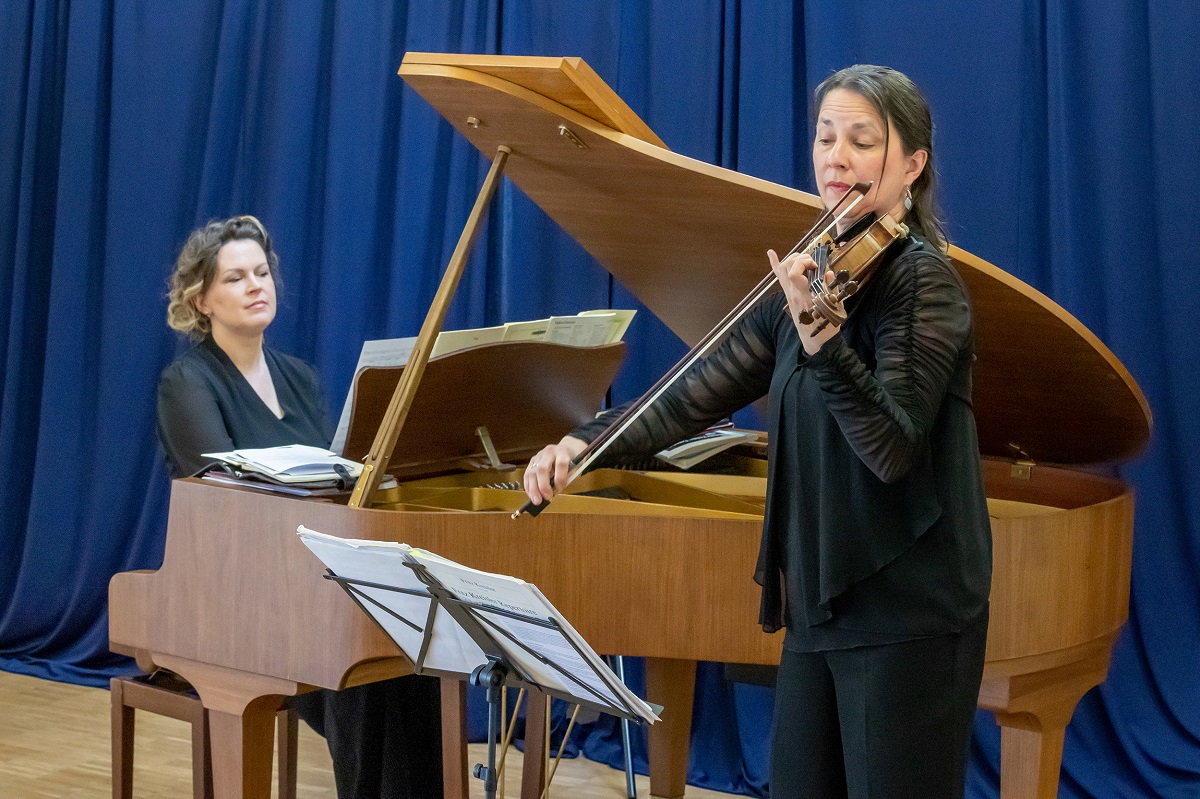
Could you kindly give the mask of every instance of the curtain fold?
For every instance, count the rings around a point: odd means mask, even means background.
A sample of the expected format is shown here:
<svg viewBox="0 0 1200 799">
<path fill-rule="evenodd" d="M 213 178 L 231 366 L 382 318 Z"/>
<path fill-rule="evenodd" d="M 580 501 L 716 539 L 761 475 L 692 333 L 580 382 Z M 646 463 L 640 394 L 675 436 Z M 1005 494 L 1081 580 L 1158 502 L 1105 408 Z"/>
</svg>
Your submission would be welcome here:
<svg viewBox="0 0 1200 799">
<path fill-rule="evenodd" d="M 161 564 L 169 485 L 153 430 L 157 373 L 186 345 L 164 326 L 166 281 L 187 232 L 211 218 L 249 212 L 262 218 L 277 242 L 285 283 L 269 343 L 317 365 L 333 412 L 341 406 L 362 339 L 416 334 L 489 164 L 395 75 L 406 51 L 582 56 L 675 152 L 811 192 L 811 91 L 831 71 L 854 62 L 887 63 L 913 76 L 933 104 L 941 198 L 953 241 L 1050 295 L 1104 340 L 1139 380 L 1155 416 L 1148 451 L 1119 470 L 1138 492 L 1131 609 L 1106 682 L 1083 699 L 1067 733 L 1060 797 L 1186 797 L 1200 792 L 1200 685 L 1193 676 L 1200 643 L 1200 426 L 1200 333 L 1195 323 L 1200 264 L 1190 245 L 1200 212 L 1188 196 L 1200 173 L 1193 129 L 1200 112 L 1200 10 L 1186 0 L 1088 6 L 1048 0 L 985 7 L 919 3 L 903 11 L 883 0 L 758 5 L 731 0 L 616 0 L 587 4 L 485 0 L 299 0 L 289 3 L 205 0 L 183 5 L 152 0 L 25 0 L 0 19 L 0 405 L 0 668 L 94 686 L 132 666 L 107 650 L 106 582 L 115 572 Z M 480 326 L 637 302 L 517 189 L 504 182 L 447 319 L 447 327 Z M 714 664 L 699 669 L 690 780 L 717 789 L 766 796 L 770 690 L 726 683 Z M 631 357 L 611 392 L 616 403 L 637 395 L 685 350 L 657 319 L 643 311 L 629 332 Z M 977 718 L 969 796 L 997 797 L 999 735 L 989 715 Z M 619 765 L 614 725 L 603 720 L 580 730 L 575 743 L 591 756 Z M 752 410 L 738 421 L 762 426 Z"/>
</svg>

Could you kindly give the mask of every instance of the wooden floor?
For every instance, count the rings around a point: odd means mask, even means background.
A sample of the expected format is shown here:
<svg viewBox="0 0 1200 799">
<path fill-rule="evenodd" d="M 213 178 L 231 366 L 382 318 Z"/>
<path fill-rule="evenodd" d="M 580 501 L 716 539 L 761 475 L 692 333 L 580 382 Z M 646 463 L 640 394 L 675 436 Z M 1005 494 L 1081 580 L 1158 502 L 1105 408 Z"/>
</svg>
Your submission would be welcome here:
<svg viewBox="0 0 1200 799">
<path fill-rule="evenodd" d="M 111 795 L 109 691 L 63 684 L 0 671 L 0 799 L 105 799 Z M 138 711 L 135 756 L 134 797 L 191 797 L 190 727 L 182 722 Z M 582 757 L 561 762 L 549 796 L 577 799 L 625 799 L 625 774 Z M 323 741 L 301 722 L 299 742 L 298 799 L 336 799 L 330 757 Z M 506 795 L 511 799 L 519 797 L 521 753 L 513 749 L 505 766 Z M 688 799 L 712 799 L 730 795 L 688 787 Z M 486 748 L 482 745 L 471 745 L 471 763 L 486 759 Z M 637 776 L 638 797 L 649 797 L 648 778 Z M 472 797 L 483 797 L 482 783 L 472 779 Z"/>
</svg>

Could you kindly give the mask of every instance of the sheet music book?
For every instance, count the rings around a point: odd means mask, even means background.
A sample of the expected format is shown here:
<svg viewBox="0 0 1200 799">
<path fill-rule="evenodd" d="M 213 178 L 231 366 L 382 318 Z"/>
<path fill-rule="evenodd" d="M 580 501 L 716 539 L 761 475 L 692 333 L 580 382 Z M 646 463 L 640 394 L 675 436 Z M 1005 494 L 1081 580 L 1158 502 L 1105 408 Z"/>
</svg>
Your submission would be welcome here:
<svg viewBox="0 0 1200 799">
<path fill-rule="evenodd" d="M 431 358 L 471 347 L 500 342 L 504 340 L 505 325 L 498 326 L 452 331 L 443 331 L 439 333 L 431 350 Z"/>
<path fill-rule="evenodd" d="M 416 337 L 364 341 L 354 373 L 356 375 L 363 369 L 369 367 L 386 367 L 401 366 L 406 363 L 416 342 Z M 329 448 L 336 452 L 343 452 L 349 428 L 350 417 L 353 405 L 354 383 L 352 379 L 351 386 L 343 405 L 333 440 Z"/>
<path fill-rule="evenodd" d="M 723 451 L 739 444 L 757 440 L 758 433 L 728 429 L 710 429 L 656 453 L 656 457 L 678 468 L 686 470 Z"/>
<path fill-rule="evenodd" d="M 219 453 L 204 453 L 202 457 L 222 462 L 230 467 L 233 472 L 251 472 L 266 479 L 285 484 L 302 483 L 308 484 L 335 483 L 348 477 L 355 478 L 361 473 L 362 464 L 339 457 L 332 451 L 305 445 L 294 444 L 267 448 L 243 449 Z"/>
<path fill-rule="evenodd" d="M 353 485 L 344 488 L 336 485 L 321 485 L 315 486 L 306 483 L 296 484 L 277 483 L 259 479 L 254 474 L 244 473 L 238 476 L 222 471 L 209 471 L 201 475 L 202 480 L 216 484 L 241 488 L 247 488 L 270 493 L 303 497 L 325 497 L 348 496 L 352 491 Z"/>
<path fill-rule="evenodd" d="M 579 312 L 578 316 L 582 317 L 591 316 L 599 316 L 607 318 L 610 324 L 608 335 L 605 343 L 614 343 L 622 340 L 624 335 L 636 313 L 636 310 L 604 309 Z"/>
<path fill-rule="evenodd" d="M 655 707 L 633 694 L 534 585 L 513 577 L 480 571 L 401 543 L 343 539 L 301 527 L 296 531 L 304 544 L 337 576 L 347 580 L 369 600 L 363 605 L 414 663 L 426 670 L 466 674 L 488 661 L 483 651 L 440 603 L 432 620 L 432 634 L 422 663 L 421 648 L 433 598 L 409 564 L 419 564 L 457 600 L 486 609 L 477 615 L 524 680 L 553 692 L 574 696 L 585 695 L 596 704 L 623 709 L 650 722 L 659 720 Z M 362 584 L 399 587 L 402 592 Z"/>
</svg>

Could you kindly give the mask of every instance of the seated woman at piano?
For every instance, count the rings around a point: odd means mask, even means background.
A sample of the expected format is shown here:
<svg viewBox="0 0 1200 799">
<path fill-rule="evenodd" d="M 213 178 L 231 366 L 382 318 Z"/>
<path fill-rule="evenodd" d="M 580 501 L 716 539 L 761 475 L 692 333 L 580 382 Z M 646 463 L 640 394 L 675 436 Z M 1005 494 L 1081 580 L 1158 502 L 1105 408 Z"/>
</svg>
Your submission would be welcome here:
<svg viewBox="0 0 1200 799">
<path fill-rule="evenodd" d="M 294 444 L 328 447 L 330 430 L 317 373 L 308 363 L 264 346 L 264 332 L 275 317 L 279 260 L 264 226 L 251 215 L 211 222 L 191 234 L 180 253 L 169 290 L 168 326 L 191 337 L 196 344 L 164 370 L 158 388 L 158 431 L 173 478 L 190 476 L 207 465 L 203 453 Z M 338 691 L 315 691 L 289 700 L 308 724 L 327 738 L 333 761 L 338 796 L 344 799 L 442 797 L 439 686 L 435 678 L 409 676 Z"/>
<path fill-rule="evenodd" d="M 771 797 L 864 797 L 962 799 L 974 711 L 983 670 L 990 586 L 991 536 L 971 403 L 972 313 L 964 285 L 948 259 L 936 208 L 931 115 L 922 93 L 905 75 L 885 67 L 858 65 L 836 72 L 814 94 L 815 130 L 812 151 L 816 187 L 831 216 L 831 234 L 848 241 L 878 217 L 889 215 L 909 228 L 881 252 L 872 279 L 847 299 L 836 296 L 837 276 L 804 252 L 768 259 L 781 289 L 753 305 L 711 354 L 690 368 L 593 463 L 603 466 L 656 452 L 763 396 L 769 397 L 769 473 L 763 536 L 756 579 L 763 588 L 759 623 L 768 632 L 785 629 L 772 732 Z M 568 482 L 572 463 L 621 411 L 617 408 L 542 450 L 531 460 L 523 481 L 531 503 L 540 504 Z"/>
</svg>

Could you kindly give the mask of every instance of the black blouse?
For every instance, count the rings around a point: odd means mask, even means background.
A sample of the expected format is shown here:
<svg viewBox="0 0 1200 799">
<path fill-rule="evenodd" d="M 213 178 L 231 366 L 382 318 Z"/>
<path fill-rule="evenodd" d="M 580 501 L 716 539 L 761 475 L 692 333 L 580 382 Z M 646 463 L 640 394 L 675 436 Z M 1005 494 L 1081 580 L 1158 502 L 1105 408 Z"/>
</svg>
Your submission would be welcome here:
<svg viewBox="0 0 1200 799">
<path fill-rule="evenodd" d="M 209 464 L 201 453 L 222 452 L 240 448 L 257 448 L 296 444 L 327 447 L 331 438 L 317 373 L 310 365 L 294 357 L 264 347 L 264 354 L 283 414 L 282 419 L 275 416 L 224 352 L 209 336 L 174 361 L 161 375 L 157 400 L 158 434 L 165 451 L 172 477 L 184 477 L 195 474 Z"/>
<path fill-rule="evenodd" d="M 694 366 L 607 452 L 600 465 L 645 456 L 698 431 L 764 395 L 768 395 L 769 471 L 764 530 L 756 579 L 763 587 L 760 623 L 768 632 L 787 627 L 785 646 L 801 652 L 845 648 L 958 631 L 985 611 L 990 590 L 991 538 L 970 397 L 973 333 L 966 288 L 945 255 L 913 236 L 888 248 L 872 282 L 848 302 L 850 320 L 815 356 L 807 358 L 781 292 L 770 295 L 749 312 L 713 354 Z M 605 427 L 605 416 L 574 433 L 589 441 Z"/>
</svg>

